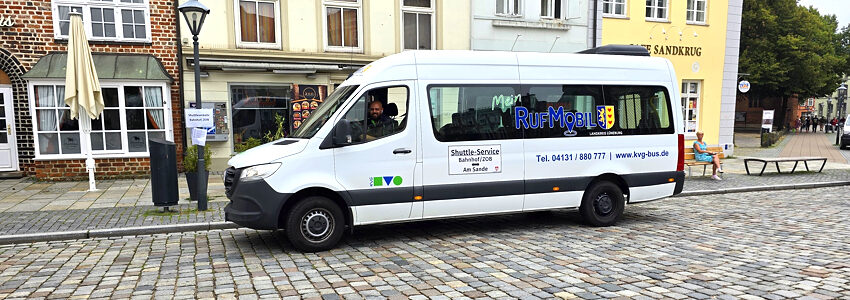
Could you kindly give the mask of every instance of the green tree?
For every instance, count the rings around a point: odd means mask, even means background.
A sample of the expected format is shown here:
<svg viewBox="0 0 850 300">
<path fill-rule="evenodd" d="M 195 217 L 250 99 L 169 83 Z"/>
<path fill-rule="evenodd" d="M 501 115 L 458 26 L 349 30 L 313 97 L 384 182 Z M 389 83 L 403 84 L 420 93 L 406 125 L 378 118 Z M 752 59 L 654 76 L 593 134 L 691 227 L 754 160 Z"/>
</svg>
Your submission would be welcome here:
<svg viewBox="0 0 850 300">
<path fill-rule="evenodd" d="M 850 75 L 850 25 L 847 25 L 839 32 L 838 37 L 839 43 L 838 47 L 837 52 L 843 57 L 844 61 L 842 68 L 845 75 Z"/>
<path fill-rule="evenodd" d="M 813 96 L 821 96 L 832 92 L 838 85 L 842 68 L 847 64 L 847 58 L 841 54 L 840 36 L 836 31 L 838 25 L 835 17 L 831 15 L 823 16 L 815 8 L 798 6 L 796 0 L 745 0 L 743 10 L 740 61 L 739 72 L 751 74 L 746 78 L 753 84 L 749 97 L 779 99 L 776 108 L 777 122 L 780 128 L 785 127 L 785 116 L 789 97 L 797 95 L 800 100 Z"/>
</svg>

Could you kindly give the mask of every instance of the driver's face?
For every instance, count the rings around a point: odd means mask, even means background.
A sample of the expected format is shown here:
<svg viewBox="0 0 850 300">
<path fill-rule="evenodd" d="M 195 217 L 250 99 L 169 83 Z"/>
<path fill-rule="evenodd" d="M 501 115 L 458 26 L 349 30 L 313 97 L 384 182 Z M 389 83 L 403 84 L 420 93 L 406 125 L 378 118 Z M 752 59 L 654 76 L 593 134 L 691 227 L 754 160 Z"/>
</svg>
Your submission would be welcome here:
<svg viewBox="0 0 850 300">
<path fill-rule="evenodd" d="M 383 112 L 382 104 L 379 102 L 374 102 L 370 104 L 369 110 L 369 114 L 370 118 L 375 119 L 379 119 Z"/>
</svg>

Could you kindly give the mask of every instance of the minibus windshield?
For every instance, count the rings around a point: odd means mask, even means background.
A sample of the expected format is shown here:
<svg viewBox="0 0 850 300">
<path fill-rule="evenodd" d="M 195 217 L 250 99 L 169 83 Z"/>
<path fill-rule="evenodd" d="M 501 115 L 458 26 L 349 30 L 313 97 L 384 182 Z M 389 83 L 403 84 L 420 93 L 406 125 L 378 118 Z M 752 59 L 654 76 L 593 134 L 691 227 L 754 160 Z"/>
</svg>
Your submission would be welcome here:
<svg viewBox="0 0 850 300">
<path fill-rule="evenodd" d="M 357 89 L 358 85 L 352 85 L 350 86 L 340 87 L 330 94 L 323 104 L 319 106 L 313 114 L 304 122 L 300 128 L 296 129 L 290 137 L 295 138 L 312 138 L 319 130 L 352 93 Z"/>
</svg>

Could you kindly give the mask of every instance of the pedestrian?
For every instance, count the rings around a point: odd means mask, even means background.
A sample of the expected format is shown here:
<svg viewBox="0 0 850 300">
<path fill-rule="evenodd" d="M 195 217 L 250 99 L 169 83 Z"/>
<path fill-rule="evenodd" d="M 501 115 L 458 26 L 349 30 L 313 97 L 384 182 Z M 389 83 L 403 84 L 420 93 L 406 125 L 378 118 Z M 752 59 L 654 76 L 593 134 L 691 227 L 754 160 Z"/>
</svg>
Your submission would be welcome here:
<svg viewBox="0 0 850 300">
<path fill-rule="evenodd" d="M 824 133 L 827 125 L 827 121 L 825 117 L 823 116 L 821 116 L 819 122 L 821 127 L 821 131 Z"/>
<path fill-rule="evenodd" d="M 795 120 L 795 126 L 794 124 L 795 130 L 795 132 L 800 132 L 802 123 L 801 120 L 801 118 Z"/>
<path fill-rule="evenodd" d="M 813 117 L 812 120 L 812 132 L 815 133 L 817 132 L 818 128 L 818 119 L 817 117 Z"/>
<path fill-rule="evenodd" d="M 712 180 L 722 180 L 717 174 L 718 172 L 723 173 L 723 172 L 718 153 L 709 151 L 707 151 L 707 145 L 703 140 L 704 134 L 701 130 L 696 133 L 697 141 L 694 141 L 693 145 L 695 156 L 695 160 L 701 162 L 707 162 L 712 164 Z"/>
<path fill-rule="evenodd" d="M 806 117 L 804 121 L 803 122 L 803 128 L 805 132 L 808 132 L 809 130 L 810 122 L 810 118 Z"/>
</svg>

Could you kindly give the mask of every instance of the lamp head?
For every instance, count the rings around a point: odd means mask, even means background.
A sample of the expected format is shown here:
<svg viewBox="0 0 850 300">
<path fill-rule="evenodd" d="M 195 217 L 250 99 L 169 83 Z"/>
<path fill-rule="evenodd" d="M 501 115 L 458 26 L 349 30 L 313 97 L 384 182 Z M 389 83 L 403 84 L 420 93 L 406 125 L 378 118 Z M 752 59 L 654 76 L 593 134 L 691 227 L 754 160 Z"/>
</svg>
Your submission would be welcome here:
<svg viewBox="0 0 850 300">
<path fill-rule="evenodd" d="M 183 15 L 192 34 L 193 35 L 197 36 L 200 31 L 206 16 L 210 11 L 208 8 L 196 0 L 191 0 L 179 6 L 178 9 Z"/>
</svg>

